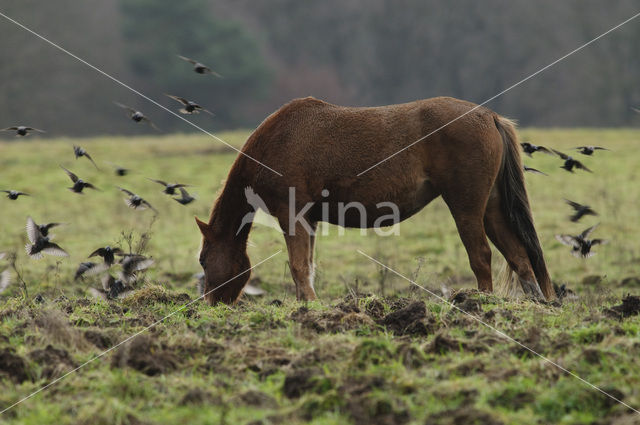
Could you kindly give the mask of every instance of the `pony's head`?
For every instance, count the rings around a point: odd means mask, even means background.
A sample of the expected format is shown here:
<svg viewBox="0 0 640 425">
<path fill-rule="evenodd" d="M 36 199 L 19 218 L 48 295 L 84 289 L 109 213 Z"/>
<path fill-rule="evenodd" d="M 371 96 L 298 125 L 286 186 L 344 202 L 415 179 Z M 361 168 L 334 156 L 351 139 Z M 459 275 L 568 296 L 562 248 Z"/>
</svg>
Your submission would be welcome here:
<svg viewBox="0 0 640 425">
<path fill-rule="evenodd" d="M 200 263 L 204 271 L 204 298 L 211 305 L 220 302 L 231 304 L 235 303 L 241 295 L 243 289 L 250 277 L 250 262 L 246 252 L 246 246 L 241 243 L 236 243 L 217 236 L 211 225 L 203 222 L 196 217 L 195 219 L 203 237 L 202 247 L 199 258 Z"/>
</svg>

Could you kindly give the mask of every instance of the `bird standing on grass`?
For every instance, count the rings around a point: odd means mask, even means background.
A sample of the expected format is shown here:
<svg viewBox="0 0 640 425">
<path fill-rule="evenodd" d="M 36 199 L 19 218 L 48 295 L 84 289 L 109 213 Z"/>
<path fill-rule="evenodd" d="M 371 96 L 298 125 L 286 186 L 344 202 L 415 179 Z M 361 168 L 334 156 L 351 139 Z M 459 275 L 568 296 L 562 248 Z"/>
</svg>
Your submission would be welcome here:
<svg viewBox="0 0 640 425">
<path fill-rule="evenodd" d="M 96 169 L 100 169 L 98 167 L 92 158 L 86 151 L 86 150 L 79 146 L 73 145 L 74 150 L 74 154 L 76 159 L 77 159 L 84 156 L 85 157 L 90 160 L 95 167 Z"/>
<path fill-rule="evenodd" d="M 575 236 L 571 235 L 556 235 L 556 239 L 565 245 L 570 246 L 572 249 L 571 254 L 578 258 L 588 258 L 596 254 L 591 252 L 591 248 L 596 245 L 608 244 L 608 240 L 598 239 L 587 239 L 591 233 L 595 230 L 598 225 L 597 224 L 585 230 L 580 234 Z"/>
<path fill-rule="evenodd" d="M 9 198 L 11 200 L 17 200 L 19 196 L 31 196 L 30 194 L 18 191 L 12 190 L 3 190 L 1 191 L 7 193 L 7 198 Z"/>
<path fill-rule="evenodd" d="M 570 156 L 556 150 L 551 149 L 553 152 L 566 162 L 560 167 L 566 170 L 573 173 L 573 168 L 582 169 L 588 172 L 593 172 L 580 162 L 581 161 L 576 160 Z"/>
<path fill-rule="evenodd" d="M 35 132 L 45 133 L 45 131 L 36 128 L 24 126 L 11 126 L 13 127 L 8 127 L 1 130 L 0 131 L 16 131 L 16 136 L 22 136 L 20 137 L 28 136 L 31 131 L 37 131 Z"/>
<path fill-rule="evenodd" d="M 564 201 L 573 208 L 576 212 L 569 218 L 573 222 L 577 222 L 585 215 L 592 215 L 596 216 L 598 215 L 590 206 L 581 204 L 567 199 Z"/>
<path fill-rule="evenodd" d="M 197 114 L 201 111 L 205 112 L 213 116 L 214 114 L 197 103 L 178 96 L 172 96 L 174 95 L 165 94 L 169 97 L 179 102 L 184 106 L 184 107 L 178 111 L 183 114 Z"/>
<path fill-rule="evenodd" d="M 43 257 L 43 253 L 55 256 L 61 256 L 65 257 L 70 255 L 58 245 L 50 241 L 50 237 L 43 236 L 38 227 L 31 217 L 28 217 L 26 226 L 27 234 L 29 241 L 25 246 L 26 253 L 33 259 L 39 259 Z"/>
<path fill-rule="evenodd" d="M 130 191 L 124 188 L 118 187 L 119 190 L 130 196 L 124 200 L 125 204 L 131 208 L 136 209 L 145 210 L 143 209 L 149 208 L 158 214 L 158 211 L 149 203 L 141 197 Z"/>
<path fill-rule="evenodd" d="M 96 190 L 100 190 L 92 184 L 84 181 L 77 176 L 77 175 L 65 168 L 60 165 L 60 166 L 67 174 L 74 184 L 72 185 L 74 186 L 67 188 L 75 193 L 82 194 L 84 188 L 88 188 Z"/>
<path fill-rule="evenodd" d="M 160 131 L 158 127 L 147 117 L 143 113 L 123 104 L 118 102 L 114 102 L 114 104 L 128 111 L 128 115 L 130 119 L 137 123 L 143 122 L 149 125 L 156 130 Z"/>
<path fill-rule="evenodd" d="M 195 66 L 193 68 L 194 72 L 201 74 L 210 74 L 215 76 L 219 78 L 222 78 L 222 76 L 216 72 L 212 70 L 207 66 L 199 62 L 184 56 L 178 55 L 178 57 L 185 61 L 190 63 Z"/>
</svg>

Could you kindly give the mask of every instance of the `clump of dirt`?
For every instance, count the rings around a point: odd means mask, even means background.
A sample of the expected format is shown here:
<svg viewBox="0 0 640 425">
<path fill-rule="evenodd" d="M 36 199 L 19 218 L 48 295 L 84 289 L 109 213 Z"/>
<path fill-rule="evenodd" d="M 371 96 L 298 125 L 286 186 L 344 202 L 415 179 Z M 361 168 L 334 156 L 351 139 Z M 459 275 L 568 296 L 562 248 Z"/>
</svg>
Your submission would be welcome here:
<svg viewBox="0 0 640 425">
<path fill-rule="evenodd" d="M 171 350 L 160 346 L 147 335 L 139 335 L 119 348 L 112 359 L 112 367 L 118 367 L 123 368 L 127 366 L 139 371 L 149 376 L 154 376 L 175 370 L 179 362 L 177 357 Z"/>
<path fill-rule="evenodd" d="M 214 397 L 211 393 L 200 388 L 193 388 L 188 390 L 178 404 L 182 406 L 191 405 L 201 405 L 206 403 L 213 404 L 221 404 L 222 400 L 218 397 L 219 398 Z"/>
<path fill-rule="evenodd" d="M 418 348 L 409 343 L 404 343 L 399 346 L 396 351 L 396 355 L 401 359 L 402 363 L 405 367 L 415 369 L 419 368 L 428 362 L 428 361 L 424 353 Z"/>
<path fill-rule="evenodd" d="M 175 304 L 180 305 L 189 302 L 191 299 L 189 295 L 185 293 L 176 294 L 168 291 L 163 287 L 156 285 L 149 285 L 135 291 L 129 296 L 123 299 L 123 305 L 135 307 L 142 307 L 158 303 L 165 304 Z"/>
<path fill-rule="evenodd" d="M 286 376 L 283 385 L 283 392 L 285 396 L 291 399 L 298 398 L 308 391 L 314 388 L 317 377 L 322 376 L 322 372 L 318 369 L 312 368 L 307 369 L 299 369 L 294 371 Z"/>
<path fill-rule="evenodd" d="M 407 423 L 410 418 L 409 411 L 401 400 L 391 400 L 384 398 L 376 398 L 365 396 L 349 397 L 347 400 L 346 409 L 356 425 L 401 425 Z"/>
<path fill-rule="evenodd" d="M 535 355 L 532 351 L 539 353 L 545 352 L 544 346 L 548 343 L 548 336 L 542 332 L 540 328 L 536 327 L 530 327 L 525 338 L 519 341 L 522 345 L 518 344 L 514 345 L 512 351 L 515 354 L 520 357 L 527 358 L 533 357 Z"/>
<path fill-rule="evenodd" d="M 457 366 L 453 369 L 455 373 L 461 376 L 469 376 L 475 374 L 481 373 L 485 371 L 485 366 L 484 362 L 479 359 L 472 359 Z"/>
<path fill-rule="evenodd" d="M 40 329 L 39 333 L 45 337 L 48 342 L 59 345 L 76 347 L 80 349 L 86 348 L 86 343 L 83 337 L 75 328 L 71 327 L 67 318 L 60 310 L 52 309 L 46 309 L 39 313 L 35 320 L 35 325 Z"/>
<path fill-rule="evenodd" d="M 303 327 L 314 330 L 319 333 L 325 333 L 329 332 L 333 333 L 340 332 L 362 328 L 371 328 L 375 327 L 375 323 L 368 315 L 358 312 L 345 312 L 339 309 L 335 309 L 327 312 L 318 312 L 310 310 L 307 307 L 303 306 L 290 315 L 290 319 L 302 324 Z"/>
<path fill-rule="evenodd" d="M 607 316 L 621 320 L 621 319 L 640 314 L 640 296 L 628 295 L 622 300 L 622 303 L 620 304 L 604 310 L 604 312 Z"/>
<path fill-rule="evenodd" d="M 67 351 L 60 348 L 56 348 L 51 345 L 47 345 L 45 349 L 38 349 L 29 353 L 30 358 L 41 366 L 42 366 L 42 376 L 49 379 L 60 376 L 77 366 Z"/>
<path fill-rule="evenodd" d="M 28 379 L 26 363 L 23 358 L 15 354 L 10 348 L 6 348 L 0 351 L 0 377 L 5 376 L 9 377 L 14 383 L 20 383 Z"/>
<path fill-rule="evenodd" d="M 640 288 L 640 277 L 636 276 L 625 277 L 620 283 L 620 286 L 627 287 L 635 287 Z"/>
<path fill-rule="evenodd" d="M 382 301 L 377 298 L 373 298 L 367 302 L 365 309 L 366 314 L 370 316 L 375 319 L 381 319 L 384 315 L 384 305 Z"/>
<path fill-rule="evenodd" d="M 426 345 L 424 351 L 428 353 L 439 354 L 445 354 L 451 351 L 458 351 L 462 348 L 466 348 L 466 344 L 455 339 L 449 336 L 442 332 L 437 333 L 432 341 Z"/>
<path fill-rule="evenodd" d="M 390 330 L 397 335 L 418 335 L 425 336 L 429 334 L 430 325 L 427 322 L 426 304 L 422 301 L 414 301 L 402 308 L 392 312 L 380 319 L 378 323 Z"/>
<path fill-rule="evenodd" d="M 486 412 L 481 411 L 472 407 L 465 406 L 457 409 L 446 410 L 432 415 L 428 417 L 426 423 L 430 425 L 503 425 L 503 422 Z"/>
<path fill-rule="evenodd" d="M 467 313 L 482 313 L 482 306 L 483 302 L 478 298 L 479 292 L 476 290 L 461 290 L 456 292 L 450 297 L 449 301 L 453 303 L 457 307 L 463 311 Z"/>
<path fill-rule="evenodd" d="M 97 330 L 92 329 L 84 331 L 84 338 L 92 344 L 97 347 L 101 349 L 107 349 L 113 346 L 113 342 L 110 336 L 109 336 L 104 332 Z"/>
<path fill-rule="evenodd" d="M 278 404 L 276 400 L 272 397 L 267 394 L 260 391 L 254 390 L 249 390 L 237 396 L 236 399 L 242 403 L 246 405 L 265 408 L 276 408 Z"/>
</svg>

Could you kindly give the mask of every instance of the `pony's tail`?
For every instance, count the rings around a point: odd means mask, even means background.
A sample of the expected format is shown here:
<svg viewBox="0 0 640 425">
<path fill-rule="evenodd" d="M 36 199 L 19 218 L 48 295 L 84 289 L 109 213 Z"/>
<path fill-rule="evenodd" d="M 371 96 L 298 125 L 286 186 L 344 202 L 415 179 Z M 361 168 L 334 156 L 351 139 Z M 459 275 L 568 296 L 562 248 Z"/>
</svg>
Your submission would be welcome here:
<svg viewBox="0 0 640 425">
<path fill-rule="evenodd" d="M 534 225 L 524 181 L 524 172 L 520 156 L 518 140 L 514 122 L 506 118 L 495 115 L 494 120 L 497 128 L 501 135 L 504 145 L 501 169 L 498 178 L 498 186 L 501 198 L 501 207 L 511 226 L 512 230 L 517 234 L 525 248 L 538 284 L 533 283 L 537 293 L 540 288 L 547 299 L 551 299 L 555 297 L 539 240 Z"/>
</svg>

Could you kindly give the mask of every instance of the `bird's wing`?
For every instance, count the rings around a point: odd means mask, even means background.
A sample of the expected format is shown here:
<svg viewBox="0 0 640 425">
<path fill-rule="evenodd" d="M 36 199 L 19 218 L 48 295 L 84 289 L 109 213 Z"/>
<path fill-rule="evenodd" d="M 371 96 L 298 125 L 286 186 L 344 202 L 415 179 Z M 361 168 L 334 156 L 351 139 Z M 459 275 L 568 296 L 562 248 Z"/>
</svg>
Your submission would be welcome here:
<svg viewBox="0 0 640 425">
<path fill-rule="evenodd" d="M 591 241 L 592 245 L 604 245 L 609 243 L 609 240 L 599 239 L 594 239 Z"/>
<path fill-rule="evenodd" d="M 525 166 L 524 167 L 524 171 L 530 172 L 532 173 L 544 175 L 546 176 L 547 174 L 538 170 L 537 169 Z"/>
<path fill-rule="evenodd" d="M 17 192 L 18 195 L 21 196 L 19 195 L 26 196 L 31 196 L 30 194 L 23 192 Z"/>
<path fill-rule="evenodd" d="M 211 115 L 211 116 L 215 116 L 216 115 L 212 112 L 202 107 L 200 107 L 201 110 Z"/>
<path fill-rule="evenodd" d="M 556 239 L 563 244 L 569 246 L 574 247 L 578 247 L 580 246 L 575 237 L 570 235 L 555 235 Z"/>
<path fill-rule="evenodd" d="M 185 187 L 179 187 L 180 192 L 183 199 L 186 199 L 190 197 L 190 195 L 186 189 L 183 188 Z"/>
<path fill-rule="evenodd" d="M 582 206 L 582 205 L 576 202 L 566 199 L 565 198 L 565 202 L 575 209 L 577 210 L 581 208 Z"/>
<path fill-rule="evenodd" d="M 122 108 L 127 110 L 128 111 L 132 114 L 133 114 L 138 111 L 128 106 L 118 102 L 114 101 L 113 103 L 118 106 Z"/>
<path fill-rule="evenodd" d="M 154 179 L 150 179 L 150 178 L 148 179 L 159 184 L 164 185 L 162 186 L 166 186 L 168 185 L 167 182 L 160 180 Z"/>
<path fill-rule="evenodd" d="M 119 190 L 131 196 L 137 196 L 134 193 L 126 189 L 119 187 L 117 187 Z"/>
<path fill-rule="evenodd" d="M 54 227 L 56 227 L 62 224 L 62 223 L 53 222 L 51 223 L 47 223 L 44 227 L 47 231 Z"/>
<path fill-rule="evenodd" d="M 146 258 L 139 261 L 137 261 L 131 269 L 131 272 L 139 271 L 144 270 L 150 267 L 154 262 L 154 260 L 150 258 Z"/>
<path fill-rule="evenodd" d="M 586 229 L 579 235 L 584 239 L 588 238 L 591 233 L 598 227 L 599 223 L 593 226 Z"/>
<path fill-rule="evenodd" d="M 41 237 L 41 233 L 38 226 L 33 219 L 29 216 L 30 217 L 27 217 L 26 229 L 28 238 L 31 243 L 31 244 L 35 244 L 39 237 Z"/>
<path fill-rule="evenodd" d="M 561 152 L 554 149 L 552 149 L 550 150 L 561 158 L 566 160 L 567 158 L 568 160 L 569 156 Z"/>
<path fill-rule="evenodd" d="M 148 206 L 150 209 L 157 213 L 158 213 L 158 210 L 157 210 L 147 201 L 143 199 L 142 199 L 141 203 L 144 205 Z"/>
<path fill-rule="evenodd" d="M 188 103 L 188 100 L 184 98 L 177 96 L 167 94 L 165 95 L 185 105 L 189 104 Z"/>
<path fill-rule="evenodd" d="M 74 183 L 78 181 L 78 176 L 64 167 L 60 165 L 60 166 L 67 174 Z"/>
<path fill-rule="evenodd" d="M 7 288 L 11 282 L 11 276 L 10 271 L 7 269 L 0 273 L 0 293 L 4 292 Z"/>
<path fill-rule="evenodd" d="M 115 281 L 115 278 L 110 274 L 105 274 L 101 279 L 101 281 L 102 287 L 105 292 L 108 292 Z"/>
<path fill-rule="evenodd" d="M 581 162 L 577 161 L 576 162 L 574 159 L 576 168 L 581 169 L 582 169 L 588 172 L 593 172 L 583 164 Z"/>
<path fill-rule="evenodd" d="M 183 60 L 188 62 L 194 65 L 198 63 L 194 60 L 181 55 L 176 55 Z"/>
<path fill-rule="evenodd" d="M 101 190 L 93 185 L 93 184 L 85 182 L 84 187 L 100 191 Z"/>
<path fill-rule="evenodd" d="M 69 256 L 69 254 L 57 244 L 50 242 L 48 242 L 46 246 L 42 251 L 42 252 L 55 256 L 65 257 Z"/>
<path fill-rule="evenodd" d="M 639 113 L 640 113 L 640 109 L 633 107 L 631 109 L 636 112 Z"/>
<path fill-rule="evenodd" d="M 204 66 L 205 72 L 215 76 L 219 78 L 224 78 L 220 74 L 214 71 L 208 67 L 206 66 Z"/>
<path fill-rule="evenodd" d="M 104 247 L 101 247 L 92 252 L 88 257 L 89 258 L 96 256 L 100 256 L 102 257 L 106 254 L 105 249 Z"/>
<path fill-rule="evenodd" d="M 1 130 L 3 131 L 13 131 L 18 130 L 18 127 L 16 126 L 12 126 L 14 127 L 8 127 Z"/>
<path fill-rule="evenodd" d="M 35 131 L 43 133 L 45 133 L 45 131 L 43 130 L 31 127 L 25 127 L 25 130 L 30 131 Z"/>
<path fill-rule="evenodd" d="M 549 149 L 543 146 L 538 146 L 538 151 L 549 155 L 553 155 L 554 153 Z"/>
<path fill-rule="evenodd" d="M 594 148 L 592 149 L 599 150 L 606 150 L 608 151 L 609 149 L 602 147 L 595 146 L 591 148 Z"/>
<path fill-rule="evenodd" d="M 99 170 L 99 168 L 95 162 L 92 158 L 91 155 L 86 152 L 85 152 L 84 156 L 86 156 L 92 163 L 95 167 L 95 168 Z"/>
<path fill-rule="evenodd" d="M 25 246 L 25 250 L 28 256 L 33 259 L 39 259 L 43 258 L 43 254 L 40 252 L 32 252 L 32 247 L 34 247 L 30 244 L 28 242 Z"/>
</svg>

